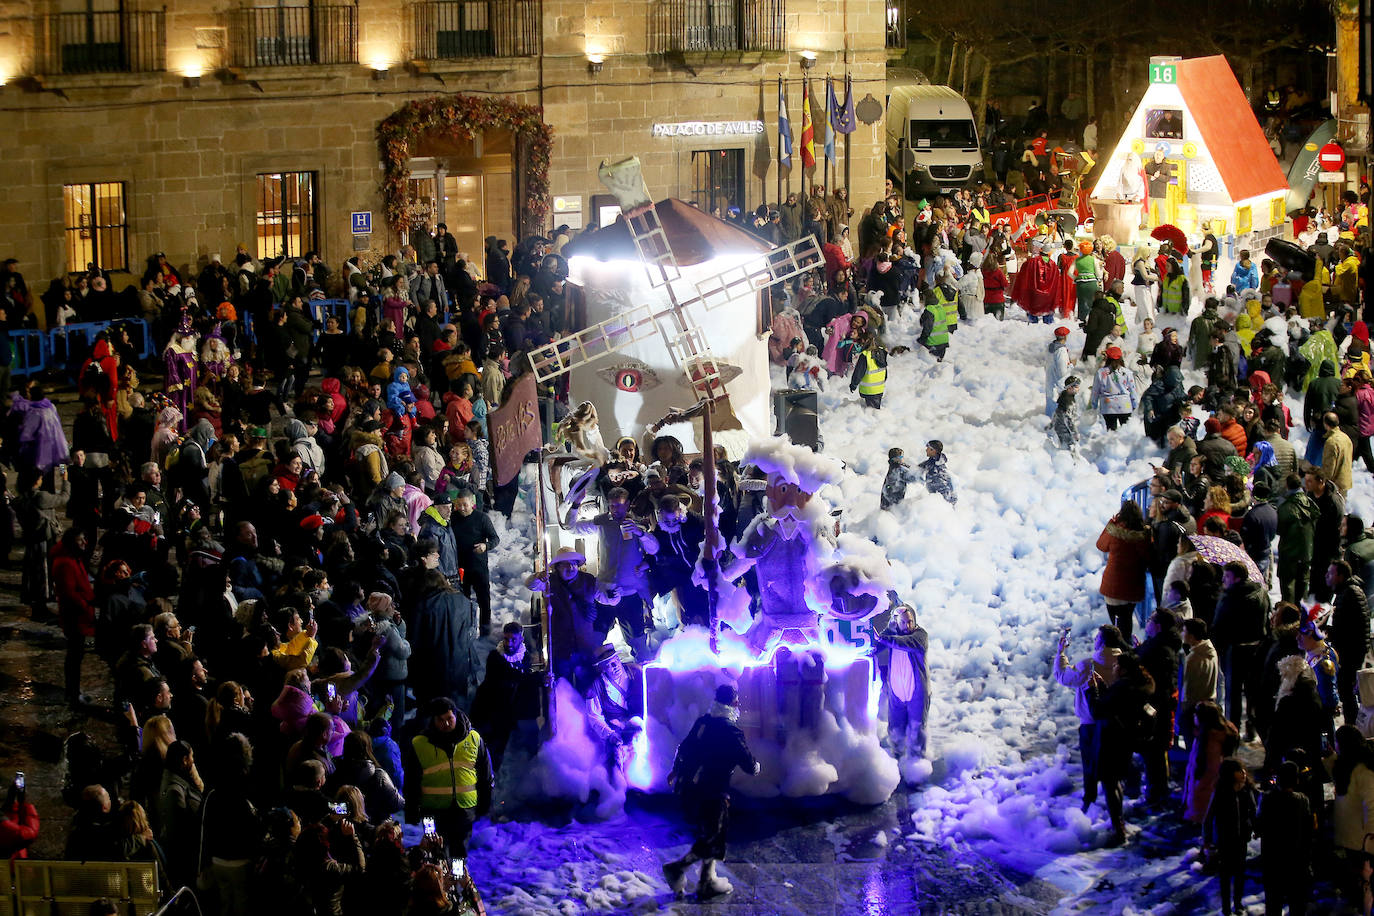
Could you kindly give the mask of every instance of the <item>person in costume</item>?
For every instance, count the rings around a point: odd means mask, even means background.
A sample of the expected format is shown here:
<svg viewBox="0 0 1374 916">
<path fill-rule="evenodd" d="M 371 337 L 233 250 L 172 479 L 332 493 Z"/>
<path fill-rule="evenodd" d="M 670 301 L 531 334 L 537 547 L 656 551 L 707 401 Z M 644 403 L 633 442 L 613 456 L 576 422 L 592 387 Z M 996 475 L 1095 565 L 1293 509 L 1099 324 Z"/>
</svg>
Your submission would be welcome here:
<svg viewBox="0 0 1374 916">
<path fill-rule="evenodd" d="M 1024 310 L 1032 322 L 1050 323 L 1060 296 L 1060 274 L 1045 249 L 1045 241 L 1042 237 L 1032 240 L 1028 259 L 1018 272 L 1012 288 L 1012 300 Z"/>
<path fill-rule="evenodd" d="M 90 356 L 83 365 L 78 383 L 78 392 L 83 398 L 90 397 L 95 398 L 104 414 L 111 440 L 118 440 L 118 424 L 117 401 L 120 359 L 109 339 L 108 329 L 98 333 Z"/>
<path fill-rule="evenodd" d="M 22 416 L 19 437 L 19 454 L 21 462 L 29 468 L 43 474 L 54 466 L 66 463 L 69 455 L 68 443 L 63 431 L 62 423 L 56 408 L 38 385 L 32 383 L 26 386 L 26 394 L 18 392 L 12 393 L 11 412 Z"/>
<path fill-rule="evenodd" d="M 181 415 L 179 433 L 186 433 L 185 417 L 189 415 L 193 394 L 197 384 L 196 336 L 193 331 L 189 314 L 183 309 L 180 321 L 163 353 L 165 369 L 164 392 Z"/>
</svg>

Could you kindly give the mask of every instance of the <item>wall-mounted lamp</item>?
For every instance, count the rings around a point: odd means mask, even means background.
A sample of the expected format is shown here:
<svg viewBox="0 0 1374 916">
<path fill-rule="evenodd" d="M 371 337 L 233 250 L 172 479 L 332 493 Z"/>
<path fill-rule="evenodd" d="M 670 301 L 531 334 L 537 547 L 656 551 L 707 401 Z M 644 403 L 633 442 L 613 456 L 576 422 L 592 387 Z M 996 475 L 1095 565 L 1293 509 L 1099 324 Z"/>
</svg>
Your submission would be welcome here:
<svg viewBox="0 0 1374 916">
<path fill-rule="evenodd" d="M 201 78 L 203 74 L 203 68 L 198 65 L 192 65 L 186 67 L 183 71 L 183 83 L 186 88 L 195 88 L 201 86 Z"/>
<path fill-rule="evenodd" d="M 379 81 L 385 79 L 389 73 L 389 64 L 385 62 L 376 62 L 369 64 L 372 73 L 372 78 Z"/>
<path fill-rule="evenodd" d="M 816 65 L 817 56 L 814 51 L 806 50 L 800 52 L 801 64 L 802 70 L 810 70 Z"/>
<path fill-rule="evenodd" d="M 604 62 L 604 55 L 600 54 L 588 54 L 588 71 L 593 76 L 598 76 L 602 70 Z"/>
</svg>

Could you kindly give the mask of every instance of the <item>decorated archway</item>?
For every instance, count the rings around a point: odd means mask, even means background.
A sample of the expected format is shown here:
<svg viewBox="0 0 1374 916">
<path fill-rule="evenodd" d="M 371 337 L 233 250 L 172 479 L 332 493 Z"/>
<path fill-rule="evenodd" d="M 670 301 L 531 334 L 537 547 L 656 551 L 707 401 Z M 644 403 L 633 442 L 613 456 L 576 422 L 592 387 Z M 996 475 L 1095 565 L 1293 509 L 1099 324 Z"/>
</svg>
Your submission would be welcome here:
<svg viewBox="0 0 1374 916">
<path fill-rule="evenodd" d="M 409 102 L 379 123 L 377 131 L 384 169 L 381 191 L 387 223 L 396 232 L 408 231 L 412 224 L 408 186 L 410 157 L 417 141 L 424 137 L 438 134 L 467 139 L 487 130 L 510 130 L 516 140 L 516 187 L 521 236 L 534 235 L 543 232 L 550 207 L 549 174 L 553 130 L 543 122 L 541 107 L 520 104 L 506 99 L 453 94 Z"/>
</svg>

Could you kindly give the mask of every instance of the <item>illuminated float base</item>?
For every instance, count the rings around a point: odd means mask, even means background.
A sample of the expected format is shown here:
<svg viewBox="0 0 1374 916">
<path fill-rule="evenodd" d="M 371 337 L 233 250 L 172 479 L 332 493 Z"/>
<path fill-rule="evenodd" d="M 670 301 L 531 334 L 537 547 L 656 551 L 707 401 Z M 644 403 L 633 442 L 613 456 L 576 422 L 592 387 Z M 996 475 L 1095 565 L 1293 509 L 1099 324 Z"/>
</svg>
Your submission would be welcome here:
<svg viewBox="0 0 1374 916">
<path fill-rule="evenodd" d="M 851 646 L 829 641 L 802 646 L 778 645 L 756 659 L 738 634 L 722 627 L 718 653 L 711 652 L 707 630 L 693 626 L 662 645 L 657 659 L 644 667 L 645 730 L 637 737 L 626 775 L 630 786 L 652 792 L 668 791 L 666 779 L 678 746 L 698 717 L 710 709 L 716 686 L 728 682 L 737 686 L 742 702 L 739 723 L 762 770 L 757 776 L 735 772 L 733 784 L 740 793 L 758 798 L 839 795 L 861 805 L 885 802 L 899 782 L 898 764 L 879 744 L 878 700 L 881 691 L 867 646 Z"/>
</svg>

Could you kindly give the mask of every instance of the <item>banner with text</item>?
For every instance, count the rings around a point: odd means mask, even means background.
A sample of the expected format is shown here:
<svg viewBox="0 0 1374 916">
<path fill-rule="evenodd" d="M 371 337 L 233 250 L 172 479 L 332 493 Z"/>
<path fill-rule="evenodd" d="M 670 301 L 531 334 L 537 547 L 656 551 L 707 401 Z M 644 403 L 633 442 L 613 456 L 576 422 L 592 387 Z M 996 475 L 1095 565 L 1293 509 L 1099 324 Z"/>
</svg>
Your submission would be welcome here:
<svg viewBox="0 0 1374 916">
<path fill-rule="evenodd" d="M 504 485 L 517 475 L 527 453 L 542 446 L 542 439 L 534 374 L 526 373 L 519 378 L 505 396 L 505 403 L 488 416 L 495 481 L 499 485 Z"/>
</svg>

